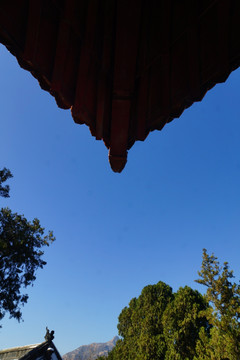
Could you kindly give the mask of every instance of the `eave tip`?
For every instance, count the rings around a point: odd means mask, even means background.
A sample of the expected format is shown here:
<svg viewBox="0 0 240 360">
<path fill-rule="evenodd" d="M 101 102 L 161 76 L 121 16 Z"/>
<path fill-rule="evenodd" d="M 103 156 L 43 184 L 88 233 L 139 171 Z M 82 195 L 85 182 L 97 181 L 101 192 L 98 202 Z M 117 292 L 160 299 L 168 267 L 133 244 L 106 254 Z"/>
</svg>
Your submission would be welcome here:
<svg viewBox="0 0 240 360">
<path fill-rule="evenodd" d="M 114 172 L 121 173 L 125 166 L 127 162 L 127 151 L 126 154 L 122 156 L 110 154 L 112 153 L 109 150 L 109 162 L 111 167 Z"/>
</svg>

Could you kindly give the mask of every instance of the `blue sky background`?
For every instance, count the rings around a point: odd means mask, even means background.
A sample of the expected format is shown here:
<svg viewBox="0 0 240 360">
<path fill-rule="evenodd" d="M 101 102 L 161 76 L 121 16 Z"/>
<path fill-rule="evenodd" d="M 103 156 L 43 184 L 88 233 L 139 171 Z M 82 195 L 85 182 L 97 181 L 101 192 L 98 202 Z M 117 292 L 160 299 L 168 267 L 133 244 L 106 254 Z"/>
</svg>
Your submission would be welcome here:
<svg viewBox="0 0 240 360">
<path fill-rule="evenodd" d="M 54 99 L 40 88 L 36 79 L 18 66 L 16 59 L 1 45 L 0 50 L 0 117 L 0 138 L 1 168 L 7 166 L 15 177 L 8 182 L 11 187 L 11 199 L 0 199 L 0 206 L 9 206 L 12 210 L 25 215 L 29 220 L 38 217 L 45 228 L 53 230 L 57 240 L 45 253 L 47 267 L 38 271 L 35 285 L 28 290 L 29 302 L 23 309 L 24 323 L 6 317 L 0 330 L 0 349 L 43 341 L 46 326 L 55 330 L 55 343 L 61 355 L 84 344 L 107 341 L 117 334 L 117 318 L 122 308 L 127 305 L 131 298 L 139 295 L 143 287 L 161 280 L 172 286 L 175 291 L 181 286 L 187 285 L 205 291 L 194 282 L 201 265 L 202 248 L 206 247 L 209 253 L 213 252 L 222 261 L 228 261 L 239 280 L 240 188 L 240 121 L 239 92 L 240 70 L 235 71 L 224 84 L 218 85 L 206 95 L 202 102 L 195 104 L 178 119 L 169 124 L 160 132 L 156 131 L 150 134 L 144 143 L 138 141 L 130 151 L 126 168 L 121 174 L 113 174 L 108 163 L 107 150 L 103 143 L 94 139 L 86 126 L 75 125 L 69 111 L 58 109 Z"/>
</svg>

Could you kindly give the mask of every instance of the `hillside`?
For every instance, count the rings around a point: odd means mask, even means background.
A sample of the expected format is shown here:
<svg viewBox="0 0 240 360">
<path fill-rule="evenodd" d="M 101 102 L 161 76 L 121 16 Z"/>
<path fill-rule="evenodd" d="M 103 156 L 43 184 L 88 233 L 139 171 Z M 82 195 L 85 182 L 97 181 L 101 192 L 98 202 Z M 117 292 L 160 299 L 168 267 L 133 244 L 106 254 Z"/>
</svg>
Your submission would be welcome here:
<svg viewBox="0 0 240 360">
<path fill-rule="evenodd" d="M 80 347 L 64 355 L 63 356 L 63 360 L 94 360 L 100 355 L 102 356 L 107 354 L 110 350 L 112 350 L 116 343 L 119 338 L 116 335 L 113 339 L 105 343 L 94 343 L 87 345 L 80 346 Z"/>
</svg>

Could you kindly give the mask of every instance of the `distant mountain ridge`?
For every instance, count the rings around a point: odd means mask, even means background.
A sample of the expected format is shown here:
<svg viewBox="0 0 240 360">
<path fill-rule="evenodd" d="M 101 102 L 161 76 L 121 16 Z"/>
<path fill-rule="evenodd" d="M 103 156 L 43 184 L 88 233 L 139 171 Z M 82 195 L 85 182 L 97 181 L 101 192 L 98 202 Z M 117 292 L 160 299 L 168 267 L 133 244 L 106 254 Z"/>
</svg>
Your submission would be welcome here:
<svg viewBox="0 0 240 360">
<path fill-rule="evenodd" d="M 119 336 L 115 336 L 113 339 L 105 343 L 94 343 L 87 345 L 83 345 L 76 349 L 70 352 L 69 352 L 62 356 L 63 360 L 94 360 L 99 356 L 104 356 L 108 354 L 108 352 L 112 350 L 116 344 L 117 340 L 119 340 Z"/>
</svg>

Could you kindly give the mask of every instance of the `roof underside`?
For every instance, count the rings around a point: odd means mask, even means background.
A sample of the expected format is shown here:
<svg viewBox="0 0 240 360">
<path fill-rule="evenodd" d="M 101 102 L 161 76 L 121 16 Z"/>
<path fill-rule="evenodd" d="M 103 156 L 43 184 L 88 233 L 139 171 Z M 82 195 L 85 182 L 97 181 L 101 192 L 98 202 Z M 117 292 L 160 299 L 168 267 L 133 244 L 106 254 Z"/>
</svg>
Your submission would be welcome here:
<svg viewBox="0 0 240 360">
<path fill-rule="evenodd" d="M 240 66 L 240 0 L 232 0 L 89 0 L 9 0 L 0 2 L 0 40 L 17 58 L 20 65 L 31 72 L 38 80 L 42 88 L 54 96 L 59 107 L 66 109 L 71 108 L 72 115 L 76 123 L 88 125 L 92 134 L 97 139 L 102 139 L 109 150 L 109 158 L 113 170 L 119 172 L 125 167 L 127 152 L 136 140 L 144 140 L 150 131 L 157 129 L 161 130 L 165 124 L 177 117 L 194 102 L 201 100 L 205 93 L 217 83 L 225 81 L 231 71 Z"/>
</svg>

